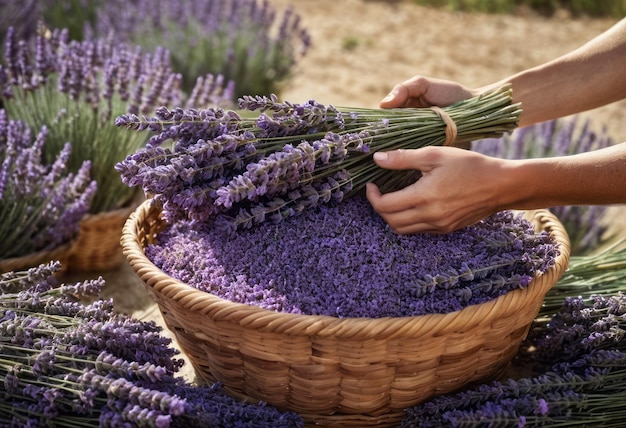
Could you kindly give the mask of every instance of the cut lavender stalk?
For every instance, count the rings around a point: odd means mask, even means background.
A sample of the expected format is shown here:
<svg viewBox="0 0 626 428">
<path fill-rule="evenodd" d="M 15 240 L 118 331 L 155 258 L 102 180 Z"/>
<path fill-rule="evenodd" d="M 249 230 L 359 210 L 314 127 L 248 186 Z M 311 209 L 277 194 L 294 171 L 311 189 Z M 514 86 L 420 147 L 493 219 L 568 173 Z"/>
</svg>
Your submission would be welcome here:
<svg viewBox="0 0 626 428">
<path fill-rule="evenodd" d="M 572 257 L 568 268 L 556 284 L 547 294 L 538 317 L 552 316 L 563 305 L 563 299 L 567 297 L 588 299 L 596 294 L 612 294 L 626 290 L 626 238 L 622 238 L 609 247 L 595 254 L 585 255 L 577 255 Z"/>
<path fill-rule="evenodd" d="M 490 383 L 462 392 L 438 397 L 428 402 L 406 410 L 407 415 L 402 422 L 402 428 L 417 427 L 474 427 L 497 426 L 532 427 L 548 426 L 552 427 L 591 426 L 621 426 L 625 414 L 623 401 L 626 397 L 626 353 L 619 351 L 606 351 L 598 350 L 573 360 L 567 364 L 555 364 L 552 370 L 536 377 Z"/>
<path fill-rule="evenodd" d="M 378 168 L 371 159 L 374 151 L 402 148 L 415 148 L 446 143 L 446 124 L 436 112 L 430 109 L 400 109 L 386 110 L 325 106 L 313 100 L 303 104 L 279 102 L 277 97 L 246 96 L 240 99 L 240 108 L 245 111 L 259 111 L 259 116 L 253 117 L 217 108 L 207 109 L 159 109 L 154 117 L 123 114 L 115 120 L 118 126 L 137 131 L 149 130 L 154 133 L 147 145 L 116 165 L 124 183 L 130 186 L 138 186 L 163 204 L 164 214 L 169 221 L 180 219 L 204 220 L 217 215 L 231 219 L 231 228 L 248 227 L 259 222 L 241 221 L 240 212 L 252 213 L 277 204 L 300 205 L 290 201 L 290 193 L 299 189 L 331 190 L 335 196 L 318 198 L 318 204 L 339 200 L 360 193 L 368 181 L 377 182 L 385 192 L 415 182 L 415 174 Z M 511 104 L 511 88 L 503 87 L 475 98 L 446 107 L 444 111 L 457 126 L 456 143 L 503 134 L 515 128 L 520 110 L 518 105 Z M 286 216 L 272 216 L 276 221 Z M 170 139 L 171 146 L 163 146 Z"/>
<path fill-rule="evenodd" d="M 500 425 L 525 427 L 552 426 L 622 426 L 625 413 L 622 403 L 626 396 L 626 349 L 623 338 L 626 327 L 624 316 L 626 312 L 626 295 L 621 291 L 614 294 L 606 293 L 585 298 L 579 297 L 566 298 L 557 312 L 531 329 L 531 336 L 526 340 L 533 345 L 533 350 L 529 352 L 537 375 L 529 378 L 514 379 L 482 385 L 459 393 L 439 397 L 408 410 L 403 422 L 402 427 L 422 426 L 426 427 L 445 426 L 455 427 Z"/>
<path fill-rule="evenodd" d="M 154 322 L 143 322 L 115 312 L 112 301 L 96 299 L 105 283 L 101 278 L 73 284 L 59 284 L 54 274 L 62 268 L 57 261 L 21 272 L 11 272 L 0 275 L 0 376 L 3 380 L 0 387 L 3 398 L 0 404 L 0 425 L 17 427 L 46 426 L 70 427 L 93 426 L 211 427 L 241 426 L 295 428 L 303 426 L 301 418 L 292 413 L 284 413 L 263 403 L 255 404 L 240 403 L 223 392 L 220 385 L 200 386 L 190 384 L 176 375 L 183 362 L 175 358 L 179 351 L 170 346 L 171 340 L 161 335 L 160 328 Z M 97 297 L 91 304 L 83 304 L 79 300 L 89 298 Z"/>
</svg>

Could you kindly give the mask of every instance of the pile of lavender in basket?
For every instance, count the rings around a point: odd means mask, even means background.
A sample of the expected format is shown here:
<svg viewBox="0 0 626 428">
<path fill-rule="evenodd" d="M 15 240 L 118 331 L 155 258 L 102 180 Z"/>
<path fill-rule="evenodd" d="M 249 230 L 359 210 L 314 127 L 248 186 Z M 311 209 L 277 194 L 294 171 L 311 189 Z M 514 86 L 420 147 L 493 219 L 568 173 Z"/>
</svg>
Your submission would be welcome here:
<svg viewBox="0 0 626 428">
<path fill-rule="evenodd" d="M 170 225 L 159 234 L 158 243 L 146 247 L 146 256 L 166 273 L 192 286 L 231 301 L 254 305 L 281 312 L 342 317 L 365 317 L 406 316 L 450 312 L 495 298 L 511 290 L 527 286 L 536 273 L 543 272 L 552 266 L 558 251 L 552 238 L 546 232 L 536 233 L 531 224 L 520 216 L 508 211 L 499 213 L 477 224 L 446 235 L 396 235 L 363 197 L 355 196 L 335 205 L 324 205 L 278 223 L 239 231 L 233 234 L 207 223 L 180 221 Z"/>
</svg>

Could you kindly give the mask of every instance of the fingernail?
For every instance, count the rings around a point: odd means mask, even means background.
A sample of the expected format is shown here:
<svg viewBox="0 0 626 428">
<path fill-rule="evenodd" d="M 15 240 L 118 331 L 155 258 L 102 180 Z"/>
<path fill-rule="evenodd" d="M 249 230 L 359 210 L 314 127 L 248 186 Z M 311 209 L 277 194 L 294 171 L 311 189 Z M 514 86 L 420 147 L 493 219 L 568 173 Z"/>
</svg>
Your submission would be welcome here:
<svg viewBox="0 0 626 428">
<path fill-rule="evenodd" d="M 383 98 L 382 102 L 387 102 L 392 100 L 395 96 L 395 91 L 391 91 L 385 98 Z"/>
<path fill-rule="evenodd" d="M 385 152 L 375 152 L 373 155 L 373 159 L 376 161 L 384 162 L 387 161 L 388 157 L 388 154 Z"/>
</svg>

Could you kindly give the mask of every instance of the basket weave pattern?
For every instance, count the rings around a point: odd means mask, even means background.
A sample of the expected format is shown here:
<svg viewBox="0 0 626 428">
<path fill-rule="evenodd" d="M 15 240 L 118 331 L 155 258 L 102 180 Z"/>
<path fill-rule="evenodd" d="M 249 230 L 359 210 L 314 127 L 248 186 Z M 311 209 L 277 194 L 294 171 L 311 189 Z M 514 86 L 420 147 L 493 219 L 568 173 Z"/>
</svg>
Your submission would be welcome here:
<svg viewBox="0 0 626 428">
<path fill-rule="evenodd" d="M 61 269 L 64 271 L 70 251 L 70 244 L 66 244 L 49 251 L 41 251 L 22 256 L 0 260 L 0 273 L 3 273 L 11 271 L 16 271 L 33 267 L 35 267 L 43 263 L 47 263 L 51 261 L 57 261 L 61 262 Z"/>
<path fill-rule="evenodd" d="M 563 226 L 548 210 L 540 210 L 525 214 L 538 229 L 550 232 L 559 244 L 560 253 L 553 268 L 534 279 L 528 288 L 513 291 L 491 301 L 446 314 L 391 318 L 340 318 L 279 313 L 228 301 L 198 290 L 166 275 L 146 258 L 142 248 L 155 240 L 164 226 L 159 207 L 148 200 L 138 207 L 125 224 L 122 236 L 123 251 L 134 270 L 152 292 L 169 329 L 173 331 L 181 348 L 189 357 L 199 375 L 207 382 L 220 381 L 231 395 L 241 399 L 263 400 L 280 408 L 298 412 L 310 423 L 328 426 L 390 426 L 400 421 L 405 409 L 435 396 L 457 390 L 470 383 L 489 379 L 502 374 L 517 351 L 540 307 L 547 292 L 564 272 L 569 260 L 569 241 Z"/>
<path fill-rule="evenodd" d="M 124 262 L 124 257 L 120 243 L 120 239 L 124 223 L 132 212 L 137 208 L 138 204 L 133 204 L 132 206 L 95 214 L 86 215 L 81 221 L 77 237 L 72 246 L 68 259 L 68 270 L 75 272 L 83 272 L 104 271 L 118 268 Z"/>
</svg>

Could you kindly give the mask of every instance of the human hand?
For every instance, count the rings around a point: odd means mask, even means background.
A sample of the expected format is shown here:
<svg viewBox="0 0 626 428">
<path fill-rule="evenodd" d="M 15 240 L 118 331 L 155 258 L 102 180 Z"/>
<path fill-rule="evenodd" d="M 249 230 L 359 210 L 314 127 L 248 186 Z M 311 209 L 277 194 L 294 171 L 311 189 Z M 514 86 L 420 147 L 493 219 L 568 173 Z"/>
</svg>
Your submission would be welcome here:
<svg viewBox="0 0 626 428">
<path fill-rule="evenodd" d="M 486 156 L 478 153 L 451 147 L 438 147 L 433 146 L 417 149 L 374 153 L 374 160 L 380 167 L 397 170 L 420 170 L 423 174 L 418 181 L 398 191 L 382 194 L 374 183 L 367 183 L 366 195 L 370 203 L 396 233 L 402 234 L 423 233 L 448 233 L 463 227 L 473 224 L 502 209 L 503 199 L 507 194 L 505 186 L 508 182 L 505 170 L 511 161 Z"/>
<path fill-rule="evenodd" d="M 442 107 L 470 98 L 475 95 L 480 91 L 467 88 L 457 82 L 426 77 L 417 75 L 401 83 L 397 84 L 385 98 L 380 103 L 380 108 L 404 108 L 408 107 L 417 108 L 426 108 L 434 106 L 438 106 Z"/>
</svg>

